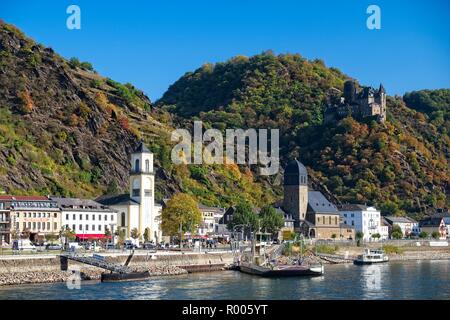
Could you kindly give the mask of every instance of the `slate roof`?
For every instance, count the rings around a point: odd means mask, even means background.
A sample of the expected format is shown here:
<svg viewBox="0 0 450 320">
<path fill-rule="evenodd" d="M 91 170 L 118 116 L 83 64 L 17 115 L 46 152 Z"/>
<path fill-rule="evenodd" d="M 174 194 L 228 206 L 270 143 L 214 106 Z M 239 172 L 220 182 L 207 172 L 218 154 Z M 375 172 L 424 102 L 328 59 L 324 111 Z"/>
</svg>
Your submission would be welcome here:
<svg viewBox="0 0 450 320">
<path fill-rule="evenodd" d="M 58 205 L 63 211 L 67 209 L 70 211 L 76 210 L 77 211 L 102 211 L 115 212 L 115 210 L 109 208 L 105 205 L 90 199 L 69 198 L 59 197 L 51 197 L 51 200 L 56 201 Z"/>
<path fill-rule="evenodd" d="M 339 212 L 336 206 L 327 200 L 325 196 L 319 191 L 308 191 L 308 211 L 311 211 L 316 214 L 319 213 L 335 214 L 339 214 Z"/>
<path fill-rule="evenodd" d="M 393 223 L 416 223 L 416 221 L 407 217 L 400 217 L 390 216 L 386 216 L 385 218 L 388 222 Z"/>
<path fill-rule="evenodd" d="M 339 209 L 339 211 L 364 211 L 368 209 L 368 206 L 359 204 L 343 204 L 338 207 Z"/>
<path fill-rule="evenodd" d="M 122 194 L 120 195 L 106 196 L 102 196 L 96 199 L 96 201 L 104 205 L 110 206 L 115 205 L 138 205 L 139 203 L 138 201 L 131 199 L 129 194 Z"/>
<path fill-rule="evenodd" d="M 141 141 L 138 146 L 133 153 L 151 153 L 149 149 L 145 146 L 145 144 Z"/>
</svg>

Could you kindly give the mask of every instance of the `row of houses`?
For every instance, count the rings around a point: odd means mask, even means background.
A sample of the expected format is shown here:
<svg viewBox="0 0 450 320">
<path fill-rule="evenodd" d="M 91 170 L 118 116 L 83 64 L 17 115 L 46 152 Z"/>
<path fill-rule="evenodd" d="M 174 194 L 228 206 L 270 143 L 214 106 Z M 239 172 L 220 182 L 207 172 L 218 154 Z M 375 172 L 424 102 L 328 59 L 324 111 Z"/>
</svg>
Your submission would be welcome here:
<svg viewBox="0 0 450 320">
<path fill-rule="evenodd" d="M 113 234 L 117 229 L 123 229 L 126 238 L 130 238 L 133 230 L 137 230 L 141 237 L 146 233 L 150 241 L 159 242 L 164 240 L 160 225 L 160 214 L 168 199 L 155 202 L 154 191 L 155 178 L 153 168 L 153 155 L 142 142 L 131 155 L 131 167 L 129 179 L 129 192 L 117 195 L 105 195 L 94 200 L 46 196 L 12 196 L 0 195 L 0 242 L 10 243 L 12 234 L 29 234 L 31 239 L 59 234 L 62 229 L 71 229 L 79 240 L 103 239 L 107 230 Z M 450 214 L 427 218 L 419 223 L 407 217 L 382 217 L 380 211 L 374 207 L 358 204 L 348 204 L 337 206 L 331 202 L 319 191 L 308 189 L 308 171 L 298 160 L 293 160 L 286 167 L 284 177 L 284 199 L 273 204 L 274 209 L 284 217 L 284 226 L 279 234 L 280 239 L 285 231 L 301 233 L 307 238 L 326 239 L 355 239 L 356 232 L 362 232 L 366 241 L 388 238 L 394 225 L 398 225 L 406 237 L 424 231 L 428 233 L 439 232 L 440 238 L 448 238 L 450 222 Z M 227 209 L 207 206 L 200 204 L 199 208 L 202 214 L 202 221 L 196 233 L 200 236 L 229 236 L 230 232 L 227 228 L 228 223 L 232 221 L 235 207 L 231 207 Z"/>
</svg>

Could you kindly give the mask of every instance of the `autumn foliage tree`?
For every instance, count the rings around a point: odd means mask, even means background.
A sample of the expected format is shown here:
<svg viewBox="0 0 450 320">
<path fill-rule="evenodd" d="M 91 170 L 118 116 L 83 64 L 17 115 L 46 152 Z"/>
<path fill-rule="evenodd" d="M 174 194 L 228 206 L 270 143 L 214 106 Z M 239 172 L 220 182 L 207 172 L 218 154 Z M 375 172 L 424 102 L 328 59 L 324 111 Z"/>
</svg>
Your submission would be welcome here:
<svg viewBox="0 0 450 320">
<path fill-rule="evenodd" d="M 188 231 L 192 233 L 202 221 L 202 216 L 197 203 L 190 195 L 183 193 L 176 193 L 167 203 L 167 205 L 163 208 L 161 216 L 161 225 L 163 233 L 170 236 L 174 236 L 180 233 L 180 225 L 183 234 Z"/>
</svg>

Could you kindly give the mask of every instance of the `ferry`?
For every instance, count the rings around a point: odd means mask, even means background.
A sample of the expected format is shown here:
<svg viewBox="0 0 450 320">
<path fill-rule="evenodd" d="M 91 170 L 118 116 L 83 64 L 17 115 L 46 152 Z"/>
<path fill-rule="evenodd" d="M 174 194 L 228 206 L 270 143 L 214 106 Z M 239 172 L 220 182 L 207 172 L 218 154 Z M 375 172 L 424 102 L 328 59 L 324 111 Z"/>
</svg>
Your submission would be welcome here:
<svg viewBox="0 0 450 320">
<path fill-rule="evenodd" d="M 268 256 L 266 253 L 266 249 L 268 242 L 263 240 L 263 236 L 269 236 L 272 234 L 264 234 L 260 232 L 255 234 L 257 241 L 253 240 L 251 254 L 250 256 L 242 255 L 236 265 L 236 269 L 243 273 L 265 277 L 287 277 L 310 276 L 320 276 L 324 274 L 324 268 L 322 264 L 312 266 L 308 265 L 304 265 L 297 263 L 291 265 L 287 264 L 283 265 L 274 265 L 268 261 Z"/>
<path fill-rule="evenodd" d="M 354 264 L 357 265 L 362 265 L 380 263 L 384 263 L 389 261 L 389 259 L 387 255 L 385 255 L 384 251 L 380 249 L 375 250 L 371 249 L 365 249 L 363 254 L 358 256 L 357 259 L 354 260 Z"/>
</svg>

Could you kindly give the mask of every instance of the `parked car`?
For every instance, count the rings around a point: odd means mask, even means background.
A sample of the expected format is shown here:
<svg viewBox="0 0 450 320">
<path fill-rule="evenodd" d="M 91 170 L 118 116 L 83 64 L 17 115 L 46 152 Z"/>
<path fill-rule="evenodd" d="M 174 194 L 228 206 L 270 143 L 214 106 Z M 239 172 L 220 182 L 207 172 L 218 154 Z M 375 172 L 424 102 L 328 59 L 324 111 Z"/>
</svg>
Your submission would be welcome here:
<svg viewBox="0 0 450 320">
<path fill-rule="evenodd" d="M 156 249 L 156 245 L 152 243 L 144 243 L 143 246 L 144 249 L 150 250 L 154 250 Z"/>
<path fill-rule="evenodd" d="M 36 246 L 33 245 L 30 240 L 26 239 L 20 239 L 18 240 L 14 240 L 12 248 L 14 249 L 12 250 L 29 251 L 37 251 Z"/>
<path fill-rule="evenodd" d="M 115 245 L 112 243 L 108 243 L 107 242 L 106 247 L 107 250 L 112 249 L 116 249 L 116 245 Z"/>
<path fill-rule="evenodd" d="M 46 249 L 49 250 L 62 250 L 62 246 L 59 244 L 47 244 Z"/>
</svg>

